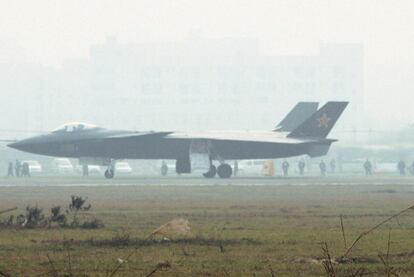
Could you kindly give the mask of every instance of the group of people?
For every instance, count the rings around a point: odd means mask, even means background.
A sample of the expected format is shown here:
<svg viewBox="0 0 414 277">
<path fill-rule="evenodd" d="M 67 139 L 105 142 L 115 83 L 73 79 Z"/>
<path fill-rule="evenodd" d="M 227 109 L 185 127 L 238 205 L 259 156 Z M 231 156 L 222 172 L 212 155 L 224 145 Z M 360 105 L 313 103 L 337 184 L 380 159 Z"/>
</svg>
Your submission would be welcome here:
<svg viewBox="0 0 414 277">
<path fill-rule="evenodd" d="M 302 177 L 303 176 L 305 172 L 306 163 L 305 163 L 304 159 L 301 159 L 298 163 L 298 167 L 299 173 Z M 320 163 L 319 162 L 319 167 L 321 176 L 326 176 L 327 170 L 327 166 L 326 164 L 322 159 Z M 283 161 L 282 166 L 283 176 L 288 176 L 289 170 L 290 165 L 288 161 L 284 160 L 286 161 Z M 329 164 L 331 173 L 334 174 L 336 170 L 336 161 L 333 159 L 332 159 Z"/>
<path fill-rule="evenodd" d="M 13 162 L 9 162 L 8 167 L 8 171 L 7 176 L 10 177 L 15 177 L 13 176 L 20 177 L 30 177 L 30 169 L 29 164 L 25 162 L 23 163 L 22 163 L 18 160 L 17 159 L 13 165 Z"/>
<path fill-rule="evenodd" d="M 411 166 L 412 167 L 407 167 L 407 166 L 405 162 L 401 160 L 397 164 L 397 168 L 400 175 L 402 176 L 406 175 L 406 173 L 407 169 L 410 173 L 414 175 L 414 161 Z M 363 166 L 365 173 L 366 176 L 371 176 L 373 173 L 373 166 L 370 160 L 368 159 L 364 162 Z M 298 166 L 299 174 L 303 177 L 304 173 L 306 165 L 305 161 L 302 159 L 298 162 Z M 322 160 L 319 164 L 319 167 L 321 176 L 326 176 L 327 172 L 327 167 L 326 163 Z M 283 176 L 288 176 L 290 164 L 287 160 L 283 161 L 282 166 Z M 336 163 L 334 159 L 332 159 L 329 164 L 330 168 L 330 174 L 334 174 L 336 170 Z"/>
<path fill-rule="evenodd" d="M 403 176 L 406 175 L 406 174 L 407 169 L 410 173 L 414 175 L 414 161 L 409 168 L 403 160 L 400 160 L 397 164 L 397 169 L 399 173 L 399 175 Z M 372 165 L 368 158 L 364 164 L 365 173 L 368 177 L 368 175 L 372 175 Z"/>
<path fill-rule="evenodd" d="M 400 160 L 397 165 L 397 169 L 398 169 L 400 175 L 402 176 L 406 175 L 406 171 L 408 170 L 413 176 L 414 174 L 414 160 L 411 165 L 412 166 L 407 166 L 405 162 L 402 160 Z"/>
</svg>

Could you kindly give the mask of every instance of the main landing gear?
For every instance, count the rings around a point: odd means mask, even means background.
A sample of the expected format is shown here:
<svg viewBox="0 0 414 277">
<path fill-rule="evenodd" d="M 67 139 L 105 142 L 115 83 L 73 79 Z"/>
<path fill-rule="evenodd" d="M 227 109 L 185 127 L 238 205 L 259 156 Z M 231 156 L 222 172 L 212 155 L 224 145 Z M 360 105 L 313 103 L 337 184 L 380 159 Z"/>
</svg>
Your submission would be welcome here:
<svg viewBox="0 0 414 277">
<path fill-rule="evenodd" d="M 203 174 L 204 177 L 207 178 L 214 178 L 217 172 L 217 171 L 216 167 L 212 164 L 211 164 L 208 172 L 204 173 Z"/>
<path fill-rule="evenodd" d="M 221 178 L 226 179 L 231 177 L 233 172 L 232 168 L 229 164 L 223 163 L 216 168 L 212 163 L 210 166 L 209 171 L 203 174 L 204 177 L 207 178 L 214 178 L 216 174 Z"/>
<path fill-rule="evenodd" d="M 232 168 L 229 164 L 223 163 L 224 164 L 220 164 L 217 169 L 217 173 L 220 178 L 230 178 L 233 172 Z"/>
</svg>

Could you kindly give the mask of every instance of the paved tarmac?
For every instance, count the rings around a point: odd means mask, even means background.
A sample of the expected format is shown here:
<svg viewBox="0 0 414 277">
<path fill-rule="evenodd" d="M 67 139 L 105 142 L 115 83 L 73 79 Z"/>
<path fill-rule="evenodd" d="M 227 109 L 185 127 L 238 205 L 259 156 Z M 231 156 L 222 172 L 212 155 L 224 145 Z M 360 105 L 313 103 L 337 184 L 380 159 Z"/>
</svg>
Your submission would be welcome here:
<svg viewBox="0 0 414 277">
<path fill-rule="evenodd" d="M 260 185 L 394 185 L 414 185 L 414 176 L 373 176 L 369 177 L 361 176 L 342 176 L 312 177 L 289 177 L 285 178 L 281 177 L 236 177 L 228 179 L 219 179 L 221 178 L 207 179 L 202 177 L 186 176 L 173 176 L 169 177 L 149 176 L 119 176 L 113 179 L 108 180 L 100 176 L 87 177 L 67 176 L 46 176 L 44 177 L 38 176 L 27 178 L 20 178 L 6 177 L 0 178 L 0 186 L 4 187 L 11 186 L 127 186 L 142 185 L 171 186 L 175 185 L 186 186 L 204 186 L 227 185 L 241 186 Z"/>
</svg>

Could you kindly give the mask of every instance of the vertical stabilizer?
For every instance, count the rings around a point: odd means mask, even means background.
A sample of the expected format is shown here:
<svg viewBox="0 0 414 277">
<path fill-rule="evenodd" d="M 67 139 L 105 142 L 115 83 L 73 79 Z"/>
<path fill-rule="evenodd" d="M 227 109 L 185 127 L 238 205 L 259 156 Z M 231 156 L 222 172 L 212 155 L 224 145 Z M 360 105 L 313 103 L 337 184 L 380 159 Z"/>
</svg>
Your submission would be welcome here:
<svg viewBox="0 0 414 277">
<path fill-rule="evenodd" d="M 308 118 L 317 111 L 318 106 L 318 102 L 298 102 L 294 107 L 277 126 L 275 129 L 275 131 L 291 132 L 295 129 Z"/>
<path fill-rule="evenodd" d="M 288 137 L 302 137 L 323 138 L 327 137 L 327 136 L 333 127 L 348 104 L 348 102 L 328 102 L 321 108 L 289 134 Z"/>
</svg>

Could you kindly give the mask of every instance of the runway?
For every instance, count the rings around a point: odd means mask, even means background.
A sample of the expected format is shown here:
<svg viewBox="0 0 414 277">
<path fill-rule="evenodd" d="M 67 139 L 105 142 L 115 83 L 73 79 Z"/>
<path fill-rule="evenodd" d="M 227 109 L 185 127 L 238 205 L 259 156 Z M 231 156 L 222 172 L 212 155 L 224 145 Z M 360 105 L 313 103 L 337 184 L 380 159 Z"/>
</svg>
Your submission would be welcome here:
<svg viewBox="0 0 414 277">
<path fill-rule="evenodd" d="M 163 177 L 153 176 L 121 176 L 108 180 L 100 176 L 88 177 L 66 176 L 55 176 L 20 178 L 8 178 L 6 177 L 0 178 L 0 187 L 21 186 L 85 186 L 89 187 L 104 186 L 143 186 L 147 185 L 156 186 L 282 186 L 287 185 L 296 186 L 319 185 L 414 185 L 414 177 L 410 176 L 396 176 L 390 175 L 388 176 L 373 176 L 369 177 L 361 176 L 346 176 L 308 177 L 238 177 L 227 179 L 213 178 L 215 179 L 207 179 L 202 177 L 186 176 Z"/>
</svg>

